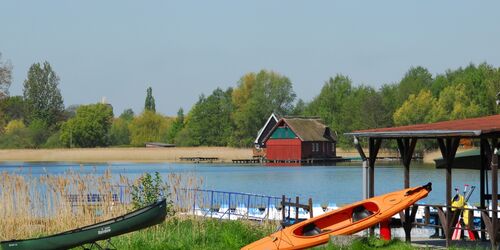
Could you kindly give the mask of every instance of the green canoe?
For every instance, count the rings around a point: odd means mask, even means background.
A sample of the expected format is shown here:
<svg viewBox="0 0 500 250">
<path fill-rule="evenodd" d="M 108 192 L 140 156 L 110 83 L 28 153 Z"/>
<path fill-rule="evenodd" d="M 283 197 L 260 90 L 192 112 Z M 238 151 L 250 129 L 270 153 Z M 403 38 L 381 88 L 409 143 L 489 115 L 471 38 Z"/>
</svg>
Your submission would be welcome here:
<svg viewBox="0 0 500 250">
<path fill-rule="evenodd" d="M 30 250 L 46 250 L 67 249 L 102 240 L 105 240 L 115 236 L 145 228 L 163 222 L 166 216 L 166 200 L 164 200 L 115 218 L 95 224 L 49 236 L 37 238 L 18 240 L 4 241 L 0 242 L 0 250 L 12 249 L 19 250 L 23 249 Z"/>
</svg>

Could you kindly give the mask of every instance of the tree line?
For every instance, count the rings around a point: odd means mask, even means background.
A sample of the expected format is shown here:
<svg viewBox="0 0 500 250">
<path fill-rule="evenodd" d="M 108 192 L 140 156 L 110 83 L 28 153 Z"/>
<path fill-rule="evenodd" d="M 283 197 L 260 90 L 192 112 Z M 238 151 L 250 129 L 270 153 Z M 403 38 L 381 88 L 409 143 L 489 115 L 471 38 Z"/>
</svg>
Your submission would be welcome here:
<svg viewBox="0 0 500 250">
<path fill-rule="evenodd" d="M 10 96 L 8 90 L 11 83 L 12 65 L 0 59 L 0 148 L 104 147 L 111 146 L 143 146 L 147 142 L 171 143 L 180 146 L 221 146 L 250 147 L 257 133 L 272 112 L 280 116 L 318 116 L 337 133 L 340 147 L 352 147 L 352 139 L 342 134 L 355 130 L 468 118 L 494 114 L 498 113 L 495 96 L 500 89 L 500 69 L 486 63 L 471 64 L 433 76 L 425 67 L 411 67 L 399 82 L 380 85 L 380 89 L 362 84 L 354 84 L 348 76 L 339 74 L 326 80 L 318 95 L 309 101 L 298 99 L 289 78 L 276 72 L 265 70 L 244 74 L 234 86 L 226 89 L 217 88 L 208 95 L 201 94 L 196 102 L 185 115 L 182 108 L 172 117 L 157 113 L 152 88 L 147 88 L 144 109 L 138 115 L 128 108 L 116 118 L 111 105 L 102 103 L 64 107 L 63 99 L 58 88 L 60 80 L 48 62 L 33 64 L 28 71 L 21 96 Z"/>
</svg>

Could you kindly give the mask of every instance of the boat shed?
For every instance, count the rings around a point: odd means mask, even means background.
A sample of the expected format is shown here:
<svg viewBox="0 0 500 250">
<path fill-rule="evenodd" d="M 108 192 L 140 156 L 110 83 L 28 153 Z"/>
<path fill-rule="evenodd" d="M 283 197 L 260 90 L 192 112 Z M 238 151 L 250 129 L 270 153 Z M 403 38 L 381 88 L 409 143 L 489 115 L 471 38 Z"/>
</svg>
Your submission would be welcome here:
<svg viewBox="0 0 500 250">
<path fill-rule="evenodd" d="M 336 157 L 336 140 L 335 136 L 327 126 L 319 118 L 303 117 L 290 117 L 280 119 L 276 125 L 271 130 L 263 140 L 267 150 L 266 155 L 267 161 L 274 162 L 300 162 L 307 159 L 326 159 Z"/>
<path fill-rule="evenodd" d="M 417 141 L 422 140 L 436 140 L 446 164 L 446 189 L 445 196 L 446 206 L 435 205 L 438 211 L 439 219 L 443 228 L 447 247 L 451 246 L 452 234 L 455 229 L 455 223 L 460 213 L 451 207 L 452 193 L 452 171 L 454 167 L 454 159 L 461 138 L 480 140 L 480 207 L 474 211 L 480 210 L 481 216 L 481 233 L 482 240 L 486 240 L 486 233 L 491 243 L 492 249 L 497 249 L 499 240 L 498 213 L 498 157 L 500 129 L 500 115 L 475 118 L 405 126 L 373 129 L 356 131 L 345 134 L 354 136 L 355 143 L 364 163 L 367 174 L 365 181 L 368 197 L 373 197 L 375 185 L 374 180 L 376 158 L 382 141 L 387 140 L 396 140 L 404 169 L 404 188 L 410 187 L 410 164 Z M 402 218 L 407 242 L 410 241 L 410 234 L 416 210 L 413 205 L 410 213 L 410 208 L 406 209 Z M 367 158 L 359 143 L 360 138 L 367 138 L 369 153 Z M 491 209 L 486 208 L 486 201 L 490 201 Z M 487 187 L 491 187 L 491 193 L 487 193 Z M 425 205 L 427 210 L 431 205 Z M 488 172 L 491 172 L 488 179 Z"/>
</svg>

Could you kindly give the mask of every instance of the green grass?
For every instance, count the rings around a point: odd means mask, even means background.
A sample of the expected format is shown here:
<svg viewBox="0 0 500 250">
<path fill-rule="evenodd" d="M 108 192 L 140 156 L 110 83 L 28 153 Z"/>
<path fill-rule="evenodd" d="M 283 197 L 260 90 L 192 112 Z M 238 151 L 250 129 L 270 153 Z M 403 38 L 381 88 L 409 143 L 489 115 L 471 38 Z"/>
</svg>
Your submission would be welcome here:
<svg viewBox="0 0 500 250">
<path fill-rule="evenodd" d="M 210 219 L 188 218 L 172 218 L 159 225 L 150 228 L 113 238 L 112 243 L 119 249 L 199 249 L 238 249 L 271 233 L 277 226 L 270 224 L 262 224 L 240 221 L 233 221 Z"/>
<path fill-rule="evenodd" d="M 375 238 L 369 237 L 371 238 L 361 238 L 354 240 L 350 246 L 344 247 L 337 246 L 330 243 L 324 246 L 319 247 L 316 249 L 333 250 L 373 250 L 377 249 L 392 250 L 410 250 L 419 249 L 409 244 L 396 239 L 388 241 L 382 240 Z"/>
<path fill-rule="evenodd" d="M 270 234 L 276 229 L 277 224 L 265 223 L 260 223 L 244 221 L 235 221 L 211 219 L 206 219 L 194 217 L 172 217 L 161 224 L 156 226 L 135 232 L 119 236 L 112 239 L 113 244 L 119 249 L 138 249 L 142 250 L 151 249 L 163 249 L 167 250 L 182 249 L 224 249 L 239 249 L 244 246 Z M 429 248 L 418 248 L 407 243 L 399 240 L 384 241 L 373 237 L 356 239 L 349 246 L 345 247 L 336 246 L 331 243 L 321 246 L 316 247 L 313 249 L 332 250 L 404 250 L 431 249 Z M 451 248 L 454 249 L 464 249 L 462 248 Z"/>
</svg>

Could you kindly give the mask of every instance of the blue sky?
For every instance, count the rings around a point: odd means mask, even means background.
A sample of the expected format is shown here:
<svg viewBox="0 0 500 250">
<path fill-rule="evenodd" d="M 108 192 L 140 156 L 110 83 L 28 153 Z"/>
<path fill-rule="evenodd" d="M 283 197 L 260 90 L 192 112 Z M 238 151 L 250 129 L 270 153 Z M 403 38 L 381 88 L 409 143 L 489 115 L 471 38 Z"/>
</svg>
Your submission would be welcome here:
<svg viewBox="0 0 500 250">
<path fill-rule="evenodd" d="M 339 73 L 347 75 L 357 84 L 364 84 L 376 87 L 398 81 L 411 66 L 424 66 L 434 74 L 469 64 L 487 62 L 498 68 L 500 63 L 500 2 L 489 1 L 263 1 L 68 1 L 15 1 L 0 2 L 0 51 L 14 66 L 11 94 L 20 96 L 27 70 L 33 62 L 49 61 L 61 79 L 60 86 L 66 105 L 95 103 L 105 96 L 114 107 L 116 116 L 126 108 L 133 108 L 135 112 L 142 112 L 147 87 L 152 86 L 158 112 L 173 116 L 180 106 L 188 111 L 202 93 L 209 94 L 217 87 L 235 87 L 241 75 L 262 69 L 274 70 L 290 78 L 298 97 L 308 101 L 318 94 L 325 81 Z"/>
</svg>

